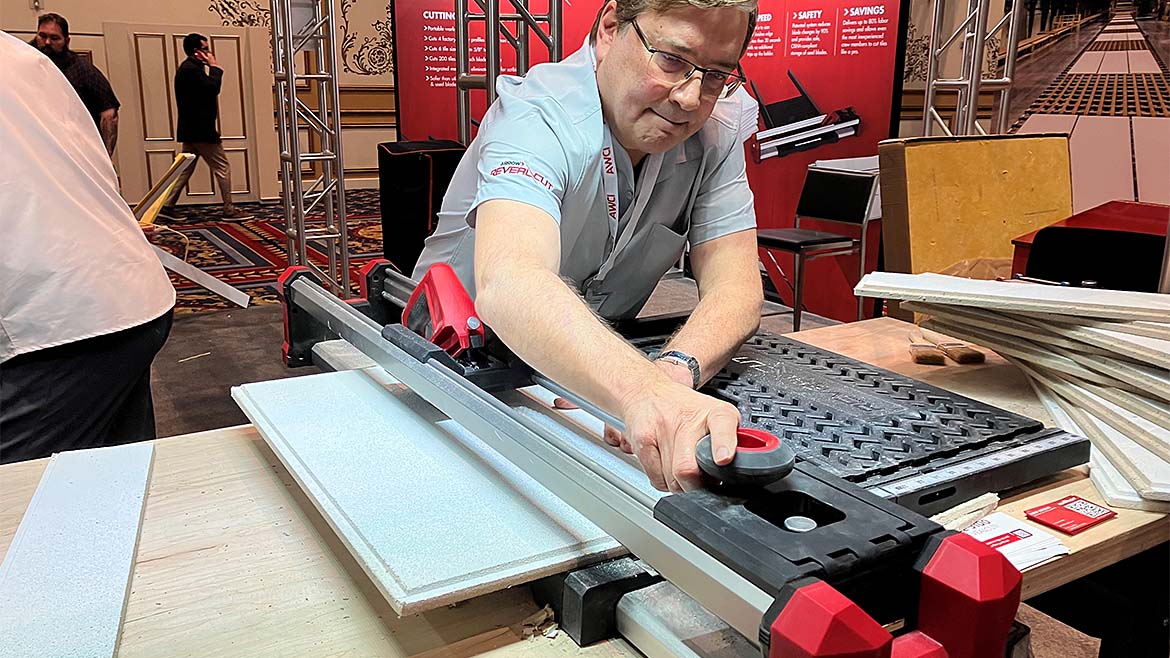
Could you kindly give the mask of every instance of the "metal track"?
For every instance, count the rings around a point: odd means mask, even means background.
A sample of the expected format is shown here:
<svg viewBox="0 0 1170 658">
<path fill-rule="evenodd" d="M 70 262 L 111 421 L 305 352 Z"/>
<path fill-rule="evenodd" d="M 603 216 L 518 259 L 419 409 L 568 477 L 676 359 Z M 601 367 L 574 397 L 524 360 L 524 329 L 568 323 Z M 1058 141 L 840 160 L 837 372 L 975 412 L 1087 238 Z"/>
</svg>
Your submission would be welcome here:
<svg viewBox="0 0 1170 658">
<path fill-rule="evenodd" d="M 300 307 L 374 361 L 425 400 L 481 439 L 630 550 L 662 575 L 749 640 L 758 642 L 759 624 L 774 598 L 653 518 L 652 509 L 613 484 L 596 464 L 578 455 L 576 449 L 556 435 L 444 367 L 420 361 L 383 338 L 377 324 L 304 278 L 292 283 L 290 303 Z"/>
</svg>

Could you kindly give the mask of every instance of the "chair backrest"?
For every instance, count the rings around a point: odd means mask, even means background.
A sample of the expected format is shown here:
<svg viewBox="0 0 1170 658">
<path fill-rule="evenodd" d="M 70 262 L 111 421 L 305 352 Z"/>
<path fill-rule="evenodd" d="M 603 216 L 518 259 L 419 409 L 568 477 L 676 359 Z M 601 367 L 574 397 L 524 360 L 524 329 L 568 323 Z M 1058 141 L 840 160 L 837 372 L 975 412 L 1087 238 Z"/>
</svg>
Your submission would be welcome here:
<svg viewBox="0 0 1170 658">
<path fill-rule="evenodd" d="M 184 172 L 195 164 L 196 156 L 190 153 L 180 153 L 163 175 L 134 207 L 134 214 L 140 225 L 145 227 L 153 224 L 159 213 L 165 200 Z"/>
<path fill-rule="evenodd" d="M 874 172 L 822 169 L 810 167 L 807 172 L 796 210 L 796 226 L 799 227 L 802 218 L 856 225 L 865 225 L 873 213 L 878 177 Z"/>
</svg>

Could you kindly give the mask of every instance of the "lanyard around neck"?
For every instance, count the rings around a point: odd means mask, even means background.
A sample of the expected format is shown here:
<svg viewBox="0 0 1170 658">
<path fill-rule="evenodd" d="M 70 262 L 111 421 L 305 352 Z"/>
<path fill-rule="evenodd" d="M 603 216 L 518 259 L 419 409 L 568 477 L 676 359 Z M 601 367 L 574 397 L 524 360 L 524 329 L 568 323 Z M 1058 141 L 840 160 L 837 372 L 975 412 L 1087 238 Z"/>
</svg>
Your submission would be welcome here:
<svg viewBox="0 0 1170 658">
<path fill-rule="evenodd" d="M 638 192 L 625 228 L 618 236 L 618 228 L 621 215 L 620 197 L 618 193 L 617 166 L 615 151 L 610 130 L 603 122 L 603 143 L 601 163 L 601 171 L 610 239 L 613 247 L 593 281 L 602 281 L 615 265 L 617 256 L 628 245 L 636 231 L 641 217 L 657 180 L 663 160 L 663 154 L 651 154 L 635 186 Z"/>
</svg>

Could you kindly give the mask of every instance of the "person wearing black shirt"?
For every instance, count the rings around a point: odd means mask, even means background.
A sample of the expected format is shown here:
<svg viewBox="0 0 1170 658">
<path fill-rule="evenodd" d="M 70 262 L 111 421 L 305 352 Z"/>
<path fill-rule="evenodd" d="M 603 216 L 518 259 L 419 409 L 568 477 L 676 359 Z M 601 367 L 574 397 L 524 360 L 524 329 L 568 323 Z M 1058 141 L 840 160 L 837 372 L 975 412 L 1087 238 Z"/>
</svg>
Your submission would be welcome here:
<svg viewBox="0 0 1170 658">
<path fill-rule="evenodd" d="M 253 217 L 233 206 L 231 195 L 231 172 L 216 124 L 218 115 L 218 98 L 224 73 L 210 49 L 207 37 L 193 32 L 184 38 L 183 47 L 188 57 L 177 68 L 174 84 L 178 112 L 177 138 L 183 145 L 183 152 L 192 154 L 207 161 L 218 184 L 224 203 L 223 219 L 230 221 L 243 221 Z M 166 199 L 160 214 L 171 219 L 182 219 L 173 206 L 190 178 L 194 167 L 190 167 L 183 174 Z"/>
<path fill-rule="evenodd" d="M 85 60 L 69 48 L 70 40 L 68 21 L 57 13 L 47 13 L 38 17 L 38 32 L 30 43 L 54 62 L 77 93 L 97 126 L 108 154 L 112 155 L 116 144 L 118 131 L 118 111 L 120 104 L 107 79 L 93 64 Z"/>
</svg>

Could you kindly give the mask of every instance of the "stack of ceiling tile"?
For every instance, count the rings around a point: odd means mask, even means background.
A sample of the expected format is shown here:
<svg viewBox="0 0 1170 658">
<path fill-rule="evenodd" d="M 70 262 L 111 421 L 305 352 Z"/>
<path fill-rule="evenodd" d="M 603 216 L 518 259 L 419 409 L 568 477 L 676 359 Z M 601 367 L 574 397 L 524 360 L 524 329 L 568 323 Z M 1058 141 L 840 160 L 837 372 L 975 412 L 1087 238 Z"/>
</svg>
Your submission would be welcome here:
<svg viewBox="0 0 1170 658">
<path fill-rule="evenodd" d="M 875 273 L 865 276 L 855 291 L 861 296 L 901 300 L 901 308 L 925 315 L 924 327 L 990 348 L 1022 369 L 1058 425 L 1092 440 L 1091 476 L 1095 485 L 1112 506 L 1170 512 L 1170 295 L 975 280 L 932 274 Z"/>
</svg>

